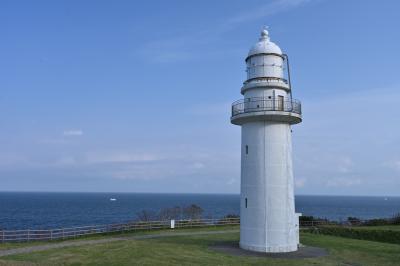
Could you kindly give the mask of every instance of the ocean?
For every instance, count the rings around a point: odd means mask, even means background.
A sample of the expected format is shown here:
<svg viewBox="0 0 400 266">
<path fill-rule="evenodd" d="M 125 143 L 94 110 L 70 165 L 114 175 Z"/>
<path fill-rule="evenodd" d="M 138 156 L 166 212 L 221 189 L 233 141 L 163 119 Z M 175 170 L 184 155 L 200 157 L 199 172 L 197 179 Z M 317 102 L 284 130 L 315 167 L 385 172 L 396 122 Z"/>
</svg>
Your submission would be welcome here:
<svg viewBox="0 0 400 266">
<path fill-rule="evenodd" d="M 136 220 L 138 211 L 145 210 L 156 212 L 164 208 L 194 204 L 200 206 L 204 211 L 203 216 L 209 218 L 219 218 L 229 214 L 239 214 L 239 195 L 219 194 L 163 194 L 141 193 L 56 193 L 34 192 L 0 192 L 0 229 L 43 229 L 102 224 L 121 223 Z M 344 220 L 350 216 L 365 219 L 390 217 L 400 212 L 400 197 L 373 197 L 339 196 L 309 196 L 297 195 L 296 200 L 296 211 L 308 215 L 335 220 Z M 109 199 L 116 198 L 115 202 Z"/>
</svg>

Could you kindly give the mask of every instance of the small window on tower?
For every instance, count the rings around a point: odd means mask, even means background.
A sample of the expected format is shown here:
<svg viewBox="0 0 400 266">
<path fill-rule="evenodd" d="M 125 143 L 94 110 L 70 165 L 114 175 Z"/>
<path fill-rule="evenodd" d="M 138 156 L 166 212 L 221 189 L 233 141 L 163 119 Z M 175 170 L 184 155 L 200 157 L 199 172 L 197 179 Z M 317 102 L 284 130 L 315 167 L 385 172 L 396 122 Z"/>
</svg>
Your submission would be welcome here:
<svg viewBox="0 0 400 266">
<path fill-rule="evenodd" d="M 245 208 L 247 208 L 248 201 L 246 197 L 245 200 Z"/>
<path fill-rule="evenodd" d="M 248 154 L 248 146 L 247 144 L 245 148 L 246 150 L 246 154 Z"/>
</svg>

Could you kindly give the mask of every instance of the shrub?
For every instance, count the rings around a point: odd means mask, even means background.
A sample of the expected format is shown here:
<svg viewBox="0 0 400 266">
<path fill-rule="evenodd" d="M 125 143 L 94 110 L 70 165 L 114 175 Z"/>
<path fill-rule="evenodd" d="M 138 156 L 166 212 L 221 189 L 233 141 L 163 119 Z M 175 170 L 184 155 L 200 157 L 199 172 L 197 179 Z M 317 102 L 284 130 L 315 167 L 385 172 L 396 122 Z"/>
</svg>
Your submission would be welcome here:
<svg viewBox="0 0 400 266">
<path fill-rule="evenodd" d="M 176 220 L 181 218 L 182 216 L 182 208 L 178 206 L 171 208 L 165 208 L 160 210 L 158 215 L 158 219 L 162 221 L 167 220 L 175 219 Z"/>
<path fill-rule="evenodd" d="M 377 226 L 386 225 L 390 224 L 389 220 L 385 219 L 371 219 L 366 221 L 362 224 L 364 225 L 369 226 Z"/>
<path fill-rule="evenodd" d="M 328 235 L 338 236 L 348 238 L 358 239 L 389 243 L 400 244 L 400 231 L 386 230 L 362 229 L 352 228 L 348 227 L 330 226 L 323 226 L 317 228 L 319 229 L 311 232 L 318 233 Z"/>
<path fill-rule="evenodd" d="M 195 204 L 190 204 L 192 205 L 183 208 L 183 213 L 185 217 L 186 218 L 192 220 L 196 220 L 201 219 L 202 215 L 204 211 L 201 207 Z"/>
<path fill-rule="evenodd" d="M 232 219 L 239 218 L 241 217 L 237 214 L 228 214 L 223 217 L 225 219 Z"/>
<path fill-rule="evenodd" d="M 222 218 L 218 220 L 217 224 L 230 224 L 234 221 L 235 222 L 237 221 L 235 220 L 240 218 L 240 216 L 236 214 L 229 214 L 227 215 Z"/>
<path fill-rule="evenodd" d="M 396 225 L 400 225 L 400 213 L 396 213 L 398 214 L 395 214 L 392 218 L 390 222 L 392 223 L 390 224 Z"/>
<path fill-rule="evenodd" d="M 329 219 L 324 218 L 320 218 L 311 216 L 300 216 L 299 219 L 300 226 L 314 226 L 322 224 L 333 223 L 328 220 Z"/>
<path fill-rule="evenodd" d="M 362 223 L 362 222 L 359 218 L 355 217 L 349 217 L 348 216 L 347 221 L 350 225 L 361 225 Z"/>
<path fill-rule="evenodd" d="M 312 216 L 300 216 L 299 219 L 300 222 L 307 222 L 314 221 L 314 217 Z"/>
<path fill-rule="evenodd" d="M 152 221 L 156 220 L 157 215 L 156 214 L 154 211 L 150 210 L 141 210 L 141 211 L 136 213 L 137 219 L 139 221 L 147 222 L 148 221 Z"/>
</svg>

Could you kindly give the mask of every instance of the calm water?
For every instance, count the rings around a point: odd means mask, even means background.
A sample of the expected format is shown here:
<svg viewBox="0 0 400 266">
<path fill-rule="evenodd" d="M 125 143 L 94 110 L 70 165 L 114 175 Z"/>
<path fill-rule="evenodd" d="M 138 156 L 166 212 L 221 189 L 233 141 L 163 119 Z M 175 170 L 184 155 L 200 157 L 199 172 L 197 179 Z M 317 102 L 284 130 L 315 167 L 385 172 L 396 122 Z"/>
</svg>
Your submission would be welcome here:
<svg viewBox="0 0 400 266">
<path fill-rule="evenodd" d="M 204 216 L 217 218 L 229 214 L 239 214 L 239 195 L 191 194 L 152 194 L 130 193 L 32 193 L 0 192 L 0 228 L 7 229 L 46 228 L 53 228 L 97 224 L 121 223 L 136 219 L 136 213 L 143 209 L 157 211 L 163 208 L 188 205 L 193 203 L 202 207 L 205 211 Z M 400 197 L 388 197 L 385 201 L 385 197 L 352 197 L 330 196 L 296 196 L 296 210 L 304 215 L 311 215 L 336 220 L 346 219 L 349 215 L 365 219 L 371 218 L 390 217 L 394 214 L 400 212 Z M 110 201 L 110 198 L 116 198 L 116 201 Z"/>
</svg>

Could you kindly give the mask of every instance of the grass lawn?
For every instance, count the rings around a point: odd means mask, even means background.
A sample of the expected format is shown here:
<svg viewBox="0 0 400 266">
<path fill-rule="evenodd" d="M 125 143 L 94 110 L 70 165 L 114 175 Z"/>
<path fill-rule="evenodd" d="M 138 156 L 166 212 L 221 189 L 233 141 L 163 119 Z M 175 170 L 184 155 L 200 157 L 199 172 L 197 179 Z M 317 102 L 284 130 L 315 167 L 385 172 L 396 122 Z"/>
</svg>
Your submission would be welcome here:
<svg viewBox="0 0 400 266">
<path fill-rule="evenodd" d="M 101 265 L 215 265 L 343 265 L 399 265 L 400 259 L 400 245 L 382 243 L 306 233 L 301 233 L 301 242 L 306 245 L 324 247 L 329 250 L 330 255 L 326 257 L 309 259 L 283 259 L 240 257 L 227 255 L 210 250 L 207 246 L 220 241 L 239 241 L 239 233 L 228 233 L 224 234 L 170 237 L 140 240 L 129 240 L 86 246 L 63 248 L 5 257 L 0 258 L 0 265 L 29 265 L 33 264 L 54 265 L 78 265 L 82 264 Z"/>
<path fill-rule="evenodd" d="M 106 237 L 124 237 L 146 235 L 163 234 L 174 233 L 173 231 L 162 229 L 159 230 L 155 229 L 150 230 L 140 230 L 125 232 L 119 232 L 99 234 L 92 235 L 86 236 L 80 236 L 76 238 L 69 238 L 62 240 L 42 241 L 20 242 L 16 242 L 0 243 L 0 250 L 5 250 L 24 247 L 34 246 L 55 243 L 59 243 L 67 241 L 76 241 L 83 240 L 100 239 Z M 228 230 L 235 230 L 235 229 L 239 230 L 239 225 L 225 225 L 223 226 L 213 226 L 207 227 L 189 228 L 191 227 L 185 228 L 181 228 L 175 231 L 176 232 L 189 232 L 210 231 L 217 230 L 215 231 Z"/>
</svg>

